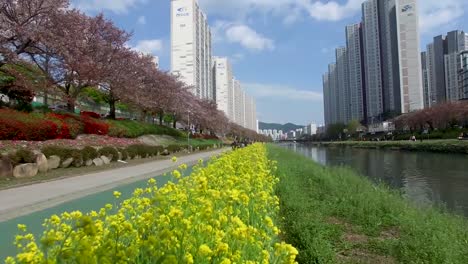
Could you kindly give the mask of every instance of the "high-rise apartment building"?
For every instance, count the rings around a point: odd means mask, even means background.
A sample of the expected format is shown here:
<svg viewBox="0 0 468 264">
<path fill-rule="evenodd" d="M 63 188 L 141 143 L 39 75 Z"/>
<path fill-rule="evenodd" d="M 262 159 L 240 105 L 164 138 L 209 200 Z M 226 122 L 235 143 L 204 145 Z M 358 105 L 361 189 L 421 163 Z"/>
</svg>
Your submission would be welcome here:
<svg viewBox="0 0 468 264">
<path fill-rule="evenodd" d="M 340 114 L 339 107 L 338 86 L 338 81 L 336 69 L 336 63 L 331 63 L 328 67 L 328 93 L 330 100 L 330 124 L 335 124 L 339 123 L 339 112 Z"/>
<path fill-rule="evenodd" d="M 387 0 L 383 1 L 373 0 L 368 0 L 363 3 L 363 30 L 366 83 L 366 91 L 368 122 L 372 123 L 381 121 L 394 115 L 420 110 L 424 107 L 423 98 L 423 87 L 421 70 L 420 43 L 418 27 L 418 6 L 416 0 Z"/>
<path fill-rule="evenodd" d="M 171 70 L 174 74 L 179 75 L 182 81 L 187 85 L 192 87 L 193 94 L 200 98 L 214 100 L 214 94 L 212 72 L 211 31 L 208 25 L 206 16 L 199 7 L 197 0 L 171 0 Z"/>
<path fill-rule="evenodd" d="M 246 95 L 245 98 L 245 128 L 256 131 L 256 106 L 254 98 L 250 96 Z"/>
<path fill-rule="evenodd" d="M 424 108 L 423 95 L 423 87 L 421 69 L 420 44 L 419 23 L 419 9 L 417 4 L 417 0 L 396 0 L 395 10 L 396 16 L 396 23 L 398 43 L 399 72 L 393 74 L 399 74 L 400 82 L 400 101 L 401 99 L 400 109 L 396 108 L 398 114 L 403 113 L 407 113 L 423 109 Z"/>
<path fill-rule="evenodd" d="M 363 24 L 364 59 L 365 73 L 366 99 L 368 122 L 372 123 L 377 122 L 382 120 L 382 115 L 384 111 L 383 98 L 382 62 L 382 58 L 381 53 L 382 49 L 380 40 L 381 30 L 379 26 L 379 6 L 377 0 L 367 0 L 362 4 Z"/>
<path fill-rule="evenodd" d="M 234 120 L 233 91 L 233 77 L 232 68 L 230 63 L 228 59 L 224 57 L 213 57 L 214 71 L 214 83 L 215 97 L 218 109 L 224 112 L 227 117 L 232 121 Z"/>
<path fill-rule="evenodd" d="M 370 124 L 381 122 L 396 115 L 423 109 L 424 103 L 420 43 L 418 27 L 419 21 L 417 0 L 365 0 L 362 5 L 362 23 L 346 26 L 346 48 L 338 48 L 336 52 L 336 64 L 334 68 L 329 66 L 328 78 L 324 84 L 324 90 L 326 117 L 329 125 L 340 122 L 346 123 L 352 120 L 363 120 Z M 430 63 L 432 68 L 438 63 L 434 55 L 425 61 L 425 67 Z M 341 62 L 343 53 L 347 59 L 346 63 Z M 343 66 L 348 70 L 342 70 Z"/>
<path fill-rule="evenodd" d="M 399 73 L 399 44 L 397 24 L 397 15 L 396 0 L 378 0 L 379 17 L 380 43 L 381 63 L 382 77 L 384 118 L 393 113 L 397 113 L 401 112 L 401 97 Z"/>
<path fill-rule="evenodd" d="M 425 108 L 429 107 L 430 103 L 429 101 L 430 99 L 429 80 L 428 72 L 427 67 L 428 63 L 427 62 L 427 52 L 421 52 L 421 61 L 422 65 L 421 66 L 421 70 L 423 82 L 423 92 L 424 108 Z"/>
<path fill-rule="evenodd" d="M 324 73 L 322 77 L 323 85 L 324 105 L 324 117 L 325 125 L 329 126 L 327 125 L 333 124 L 332 121 L 331 115 L 332 111 L 331 106 L 331 100 L 329 84 L 329 75 L 328 71 L 325 75 Z"/>
<path fill-rule="evenodd" d="M 459 79 L 460 86 L 462 91 L 462 95 L 464 100 L 468 99 L 468 51 L 464 51 L 460 53 L 462 69 L 460 70 Z"/>
<path fill-rule="evenodd" d="M 350 114 L 349 97 L 350 97 L 348 85 L 349 85 L 348 59 L 347 50 L 345 47 L 338 47 L 336 50 L 336 61 L 337 91 L 337 97 L 338 102 L 337 106 L 338 110 L 338 123 L 348 123 L 350 119 Z"/>
<path fill-rule="evenodd" d="M 460 86 L 459 77 L 460 70 L 462 69 L 462 63 L 460 53 L 463 51 L 468 50 L 468 35 L 462 31 L 452 31 L 447 34 L 447 53 L 449 54 L 444 55 L 445 84 L 445 93 L 447 101 L 457 101 L 464 98 L 463 91 L 462 87 Z"/>
<path fill-rule="evenodd" d="M 428 69 L 428 81 L 431 92 L 432 102 L 431 106 L 440 103 L 448 101 L 455 101 L 460 99 L 460 95 L 458 79 L 458 73 L 461 67 L 460 52 L 468 49 L 468 34 L 460 30 L 456 30 L 447 33 L 447 35 L 441 35 L 434 37 L 433 42 L 427 46 L 427 52 L 428 60 L 433 58 L 433 64 Z"/>
<path fill-rule="evenodd" d="M 234 122 L 240 126 L 244 126 L 245 116 L 245 106 L 244 102 L 245 97 L 243 89 L 242 89 L 240 81 L 233 79 L 234 100 Z"/>
<path fill-rule="evenodd" d="M 348 86 L 349 92 L 349 119 L 354 120 L 363 121 L 365 118 L 365 85 L 363 54 L 362 29 L 361 23 L 358 23 L 346 26 L 346 41 L 348 60 L 348 70 L 349 82 Z"/>
<path fill-rule="evenodd" d="M 426 58 L 426 72 L 427 70 L 426 80 L 428 88 L 427 87 L 427 92 L 426 96 L 425 101 L 427 101 L 427 107 L 430 107 L 437 103 L 437 99 L 436 94 L 437 94 L 435 77 L 436 78 L 435 62 L 435 58 L 434 45 L 432 42 L 431 44 L 427 45 Z"/>
</svg>

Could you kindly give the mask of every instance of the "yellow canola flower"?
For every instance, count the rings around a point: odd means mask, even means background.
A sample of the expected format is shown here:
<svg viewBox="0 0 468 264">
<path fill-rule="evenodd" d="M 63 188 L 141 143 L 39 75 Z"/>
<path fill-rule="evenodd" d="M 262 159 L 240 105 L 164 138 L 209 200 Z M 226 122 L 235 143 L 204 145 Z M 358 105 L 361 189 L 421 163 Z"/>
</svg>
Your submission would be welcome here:
<svg viewBox="0 0 468 264">
<path fill-rule="evenodd" d="M 116 191 L 114 191 L 113 194 L 114 197 L 118 199 L 119 197 L 120 199 L 121 193 L 117 191 Z"/>
<path fill-rule="evenodd" d="M 202 256 L 209 256 L 213 253 L 209 246 L 205 244 L 204 244 L 199 247 L 199 254 Z"/>
<path fill-rule="evenodd" d="M 23 224 L 18 224 L 17 226 L 20 231 L 25 232 L 26 232 L 27 228 L 27 226 Z"/>
<path fill-rule="evenodd" d="M 177 162 L 177 157 L 173 156 L 175 157 L 172 157 L 172 162 L 175 162 L 173 163 Z"/>
<path fill-rule="evenodd" d="M 16 236 L 15 243 L 18 250 L 17 254 L 5 260 L 7 263 L 152 263 L 159 259 L 163 263 L 209 263 L 294 263 L 298 253 L 296 249 L 290 245 L 281 242 L 277 225 L 279 218 L 279 199 L 275 195 L 275 187 L 278 183 L 278 179 L 275 175 L 276 163 L 268 160 L 265 146 L 260 143 L 245 148 L 224 154 L 205 163 L 201 159 L 189 177 L 182 178 L 182 173 L 188 168 L 184 163 L 172 172 L 172 176 L 178 179 L 177 183 L 170 182 L 160 188 L 156 187 L 156 179 L 149 179 L 146 188 L 135 189 L 131 197 L 118 203 L 109 203 L 99 210 L 88 212 L 75 211 L 52 216 L 44 222 L 44 231 L 37 244 L 34 235 L 24 233 L 27 226 L 17 225 L 21 234 Z M 121 198 L 121 193 L 113 192 L 114 198 Z"/>
</svg>

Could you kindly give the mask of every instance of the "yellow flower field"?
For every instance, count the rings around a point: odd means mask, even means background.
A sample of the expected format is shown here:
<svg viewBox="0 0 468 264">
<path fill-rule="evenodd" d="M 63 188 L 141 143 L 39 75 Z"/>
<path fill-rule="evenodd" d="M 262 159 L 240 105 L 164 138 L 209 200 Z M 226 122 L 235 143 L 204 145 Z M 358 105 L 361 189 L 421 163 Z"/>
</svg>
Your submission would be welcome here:
<svg viewBox="0 0 468 264">
<path fill-rule="evenodd" d="M 213 160 L 205 167 L 197 166 L 189 177 L 182 177 L 188 166 L 181 166 L 172 174 L 176 183 L 169 183 L 158 190 L 153 179 L 149 180 L 147 189 L 136 189 L 131 199 L 119 201 L 120 193 L 114 192 L 116 201 L 115 205 L 108 204 L 98 212 L 72 212 L 53 216 L 44 223 L 45 230 L 42 237 L 37 239 L 27 233 L 27 227 L 23 225 L 18 226 L 21 233 L 15 240 L 18 250 L 18 255 L 7 259 L 5 263 L 161 263 L 294 263 L 298 251 L 292 246 L 280 241 L 278 235 L 280 231 L 276 225 L 279 211 L 279 200 L 274 194 L 274 189 L 279 180 L 272 174 L 276 166 L 266 158 L 266 147 L 261 143 L 223 155 Z"/>
</svg>

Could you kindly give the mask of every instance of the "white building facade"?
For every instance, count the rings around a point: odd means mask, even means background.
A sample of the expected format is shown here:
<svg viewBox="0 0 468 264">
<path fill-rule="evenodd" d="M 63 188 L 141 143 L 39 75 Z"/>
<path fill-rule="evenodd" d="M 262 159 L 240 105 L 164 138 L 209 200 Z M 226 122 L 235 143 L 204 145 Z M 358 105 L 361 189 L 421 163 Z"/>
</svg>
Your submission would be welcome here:
<svg viewBox="0 0 468 264">
<path fill-rule="evenodd" d="M 230 121 L 234 121 L 234 107 L 233 78 L 232 67 L 228 59 L 224 57 L 213 57 L 214 71 L 215 82 L 214 80 L 215 95 L 217 106 L 220 111 L 223 111 Z"/>
<path fill-rule="evenodd" d="M 197 0 L 171 0 L 171 72 L 180 76 L 181 80 L 188 86 L 192 87 L 192 93 L 198 97 L 204 99 L 214 99 L 214 91 L 212 77 L 212 62 L 211 31 L 208 25 L 206 16 L 199 7 Z"/>
<path fill-rule="evenodd" d="M 423 91 L 423 86 L 421 68 L 419 22 L 419 8 L 416 0 L 396 0 L 396 21 L 398 41 L 399 68 L 400 82 L 401 113 L 407 113 L 423 109 L 424 108 Z"/>
</svg>

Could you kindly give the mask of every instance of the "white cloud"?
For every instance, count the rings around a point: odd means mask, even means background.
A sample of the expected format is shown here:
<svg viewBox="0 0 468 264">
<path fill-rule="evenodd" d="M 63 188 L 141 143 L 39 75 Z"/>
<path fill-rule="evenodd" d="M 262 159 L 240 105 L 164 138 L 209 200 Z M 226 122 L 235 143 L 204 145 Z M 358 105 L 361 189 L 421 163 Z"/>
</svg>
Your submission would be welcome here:
<svg viewBox="0 0 468 264">
<path fill-rule="evenodd" d="M 148 0 L 77 0 L 74 6 L 82 10 L 89 11 L 96 11 L 109 10 L 116 13 L 127 13 L 129 9 L 139 4 L 146 3 Z"/>
<path fill-rule="evenodd" d="M 226 41 L 232 43 L 237 43 L 246 48 L 250 50 L 258 51 L 269 50 L 274 50 L 275 46 L 273 40 L 264 36 L 248 26 L 244 24 L 235 23 L 219 20 L 214 23 L 214 26 L 212 27 L 213 41 L 215 43 Z"/>
<path fill-rule="evenodd" d="M 250 17 L 257 16 L 259 14 L 280 16 L 285 24 L 290 24 L 300 20 L 307 16 L 318 21 L 337 21 L 358 15 L 361 11 L 361 6 L 364 0 L 348 0 L 344 3 L 337 0 L 238 0 L 234 1 L 228 0 L 199 0 L 203 8 L 210 14 L 223 16 L 238 21 L 243 21 Z M 422 32 L 427 32 L 440 26 L 452 23 L 464 15 L 464 8 L 468 5 L 468 1 L 464 0 L 419 0 L 420 10 L 420 26 Z"/>
<path fill-rule="evenodd" d="M 277 85 L 272 85 L 253 83 L 247 83 L 242 85 L 245 87 L 249 94 L 250 94 L 256 98 L 271 98 L 280 99 L 290 101 L 299 101 L 322 102 L 323 100 L 323 94 L 321 93 L 308 90 L 300 90 L 292 87 Z"/>
<path fill-rule="evenodd" d="M 271 14 L 283 17 L 283 23 L 290 24 L 300 19 L 303 14 L 309 14 L 309 16 L 317 20 L 335 21 L 355 15 L 361 8 L 361 4 L 364 0 L 348 0 L 345 4 L 341 4 L 336 1 L 328 1 L 322 0 L 318 1 L 312 0 L 238 0 L 234 1 L 228 0 L 199 0 L 202 7 L 210 14 L 216 14 L 239 19 L 250 15 L 253 13 L 260 13 L 266 15 Z"/>
<path fill-rule="evenodd" d="M 247 49 L 259 51 L 266 50 L 274 50 L 274 42 L 270 39 L 263 36 L 255 31 L 249 27 L 245 25 L 233 25 L 226 30 L 226 37 L 229 42 L 234 43 L 238 43 Z"/>
<path fill-rule="evenodd" d="M 162 40 L 156 39 L 152 39 L 154 40 L 140 40 L 134 48 L 133 46 L 133 49 L 146 54 L 152 54 L 160 52 L 163 48 L 163 44 Z"/>
<path fill-rule="evenodd" d="M 146 23 L 146 17 L 144 16 L 140 16 L 137 21 L 137 23 L 141 25 L 145 25 Z"/>
<path fill-rule="evenodd" d="M 420 28 L 422 33 L 429 33 L 433 31 L 433 30 L 442 26 L 446 26 L 453 27 L 453 25 L 458 19 L 464 15 L 464 9 L 467 4 L 466 0 L 425 0 L 420 2 Z"/>
</svg>

